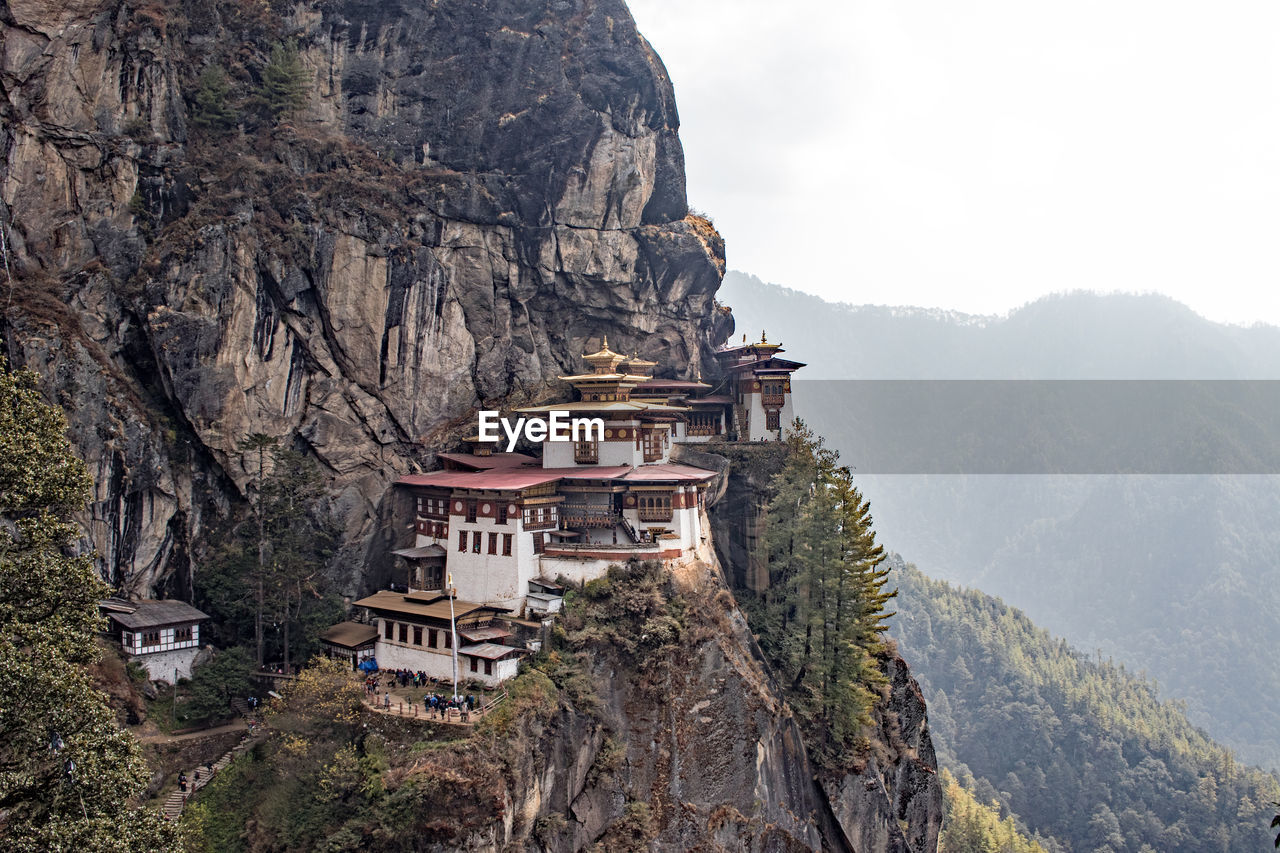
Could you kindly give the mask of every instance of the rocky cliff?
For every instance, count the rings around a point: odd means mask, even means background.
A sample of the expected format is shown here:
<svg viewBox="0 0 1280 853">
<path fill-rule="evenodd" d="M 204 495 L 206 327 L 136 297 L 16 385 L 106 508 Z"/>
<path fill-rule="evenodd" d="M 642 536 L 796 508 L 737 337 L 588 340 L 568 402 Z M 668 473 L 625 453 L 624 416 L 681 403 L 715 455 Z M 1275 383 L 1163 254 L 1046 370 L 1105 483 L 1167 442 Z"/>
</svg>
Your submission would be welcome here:
<svg viewBox="0 0 1280 853">
<path fill-rule="evenodd" d="M 723 243 L 707 221 L 687 214 L 677 114 L 667 73 L 618 0 L 359 2 L 9 0 L 0 6 L 0 232 L 4 237 L 4 337 L 11 362 L 36 369 L 71 417 L 73 441 L 96 479 L 96 498 L 82 522 L 106 578 L 130 592 L 183 590 L 203 531 L 243 502 L 251 475 L 238 441 L 257 432 L 309 453 L 321 463 L 347 530 L 335 565 L 348 592 L 385 549 L 388 485 L 398 474 L 431 464 L 431 450 L 472 430 L 473 410 L 544 397 L 599 337 L 687 373 L 713 369 L 710 348 L 728 334 L 731 319 L 711 307 L 723 269 Z M 281 113 L 263 101 L 273 46 L 293 46 L 304 70 L 297 108 Z M 219 128 L 205 119 L 201 74 L 227 81 L 218 103 L 235 126 Z"/>
<path fill-rule="evenodd" d="M 491 826 L 480 834 L 497 849 L 520 848 L 532 838 L 552 850 L 575 851 L 593 843 L 620 844 L 619 828 L 636 829 L 629 803 L 644 802 L 645 840 L 658 849 L 746 851 L 830 850 L 863 853 L 932 853 L 936 848 L 943 807 L 921 691 L 899 657 L 886 660 L 892 691 L 878 709 L 865 762 L 836 772 L 820 772 L 810 763 L 798 724 L 773 683 L 714 557 L 676 571 L 666 591 L 684 626 L 678 642 L 630 659 L 612 643 L 590 656 L 597 709 L 592 715 L 567 707 L 521 734 L 539 746 L 525 752 L 503 794 L 510 817 L 501 830 Z M 609 593 L 617 600 L 629 600 L 633 592 L 615 581 Z M 458 847 L 471 850 L 478 837 Z M 559 813 L 565 820 L 546 820 Z"/>
<path fill-rule="evenodd" d="M 425 720 L 366 712 L 360 726 L 330 730 L 355 733 L 377 777 L 365 796 L 337 800 L 323 794 L 336 753 L 351 749 L 345 735 L 315 742 L 306 762 L 274 740 L 247 758 L 236 774 L 202 797 L 209 837 L 238 838 L 245 849 L 302 850 L 413 849 L 437 853 L 711 851 L 855 851 L 859 853 L 935 853 L 942 813 L 942 796 L 923 701 L 903 662 L 890 654 L 883 662 L 890 681 L 864 734 L 867 746 L 849 766 L 816 767 L 798 721 L 770 674 L 712 552 L 704 560 L 674 569 L 654 564 L 630 564 L 570 596 L 548 644 L 550 651 L 527 661 L 521 676 L 506 685 L 510 695 L 469 736 Z M 316 720 L 307 731 L 324 731 Z"/>
</svg>

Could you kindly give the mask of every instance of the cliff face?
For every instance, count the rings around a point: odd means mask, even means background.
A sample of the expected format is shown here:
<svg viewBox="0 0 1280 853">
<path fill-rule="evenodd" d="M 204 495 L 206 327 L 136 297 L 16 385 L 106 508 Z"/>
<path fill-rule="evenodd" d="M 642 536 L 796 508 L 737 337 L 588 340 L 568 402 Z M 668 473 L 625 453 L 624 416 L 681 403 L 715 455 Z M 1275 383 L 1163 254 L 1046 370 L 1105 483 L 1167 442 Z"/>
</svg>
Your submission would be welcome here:
<svg viewBox="0 0 1280 853">
<path fill-rule="evenodd" d="M 541 850 L 565 853 L 584 850 L 853 851 L 860 853 L 934 853 L 942 816 L 942 797 L 921 694 L 900 658 L 888 660 L 891 695 L 878 707 L 869 752 L 862 766 L 821 773 L 811 764 L 797 723 L 760 660 L 755 643 L 714 558 L 676 571 L 667 592 L 679 607 L 684 630 L 678 643 L 633 659 L 606 643 L 589 655 L 590 698 L 561 704 L 554 712 L 523 714 L 493 747 L 506 758 L 488 764 L 441 755 L 439 766 L 425 770 L 430 777 L 454 780 L 457 797 L 435 794 L 421 801 L 422 820 L 440 813 L 466 815 L 421 849 L 460 851 Z M 631 600 L 633 591 L 615 582 L 609 594 L 617 601 Z M 440 828 L 433 822 L 420 828 L 423 834 Z"/>
<path fill-rule="evenodd" d="M 236 446 L 248 434 L 263 433 L 313 454 L 323 467 L 348 528 L 338 564 L 349 592 L 383 551 L 388 485 L 398 475 L 430 461 L 430 450 L 474 429 L 472 410 L 541 398 L 598 338 L 693 374 L 713 366 L 709 348 L 726 337 L 732 322 L 711 306 L 723 269 L 723 243 L 706 221 L 686 215 L 682 154 L 670 81 L 620 1 L 301 3 L 10 0 L 0 11 L 1 212 L 6 270 L 5 339 L 12 362 L 35 369 L 71 416 L 73 441 L 96 479 L 96 497 L 83 523 L 107 578 L 136 593 L 185 587 L 194 542 L 245 495 L 251 467 Z M 283 121 L 264 118 L 256 102 L 271 44 L 296 43 L 306 74 L 303 107 Z M 198 77 L 208 67 L 224 71 L 241 127 L 215 134 L 192 120 Z"/>
</svg>

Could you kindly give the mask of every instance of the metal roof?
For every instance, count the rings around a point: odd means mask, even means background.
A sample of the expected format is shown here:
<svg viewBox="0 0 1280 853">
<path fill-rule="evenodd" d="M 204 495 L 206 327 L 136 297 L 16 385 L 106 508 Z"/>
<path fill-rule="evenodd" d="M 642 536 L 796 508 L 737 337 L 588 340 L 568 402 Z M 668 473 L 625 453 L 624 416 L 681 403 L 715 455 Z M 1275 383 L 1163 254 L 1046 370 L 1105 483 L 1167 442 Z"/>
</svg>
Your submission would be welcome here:
<svg viewBox="0 0 1280 853">
<path fill-rule="evenodd" d="M 631 400 L 632 401 L 580 401 L 521 408 L 515 411 L 522 413 L 548 413 L 557 411 L 572 412 L 597 412 L 605 414 L 637 414 L 647 411 L 686 411 L 685 407 Z"/>
<path fill-rule="evenodd" d="M 436 454 L 439 459 L 476 470 L 518 467 L 526 465 L 535 465 L 540 461 L 536 458 L 525 454 L 515 453 L 498 452 L 488 456 L 471 453 L 450 453 L 442 452 Z"/>
<path fill-rule="evenodd" d="M 646 381 L 637 385 L 633 392 L 659 388 L 675 388 L 686 389 L 707 388 L 711 387 L 707 382 L 671 379 L 662 379 L 654 378 Z"/>
<path fill-rule="evenodd" d="M 650 464 L 637 467 L 621 479 L 627 482 L 703 481 L 715 477 L 715 472 L 690 466 L 673 463 Z"/>
<path fill-rule="evenodd" d="M 460 655 L 466 655 L 483 659 L 498 660 L 513 654 L 520 654 L 527 651 L 519 648 L 486 643 L 460 647 L 458 651 Z"/>
<path fill-rule="evenodd" d="M 355 602 L 356 606 L 368 607 L 372 609 L 439 620 L 448 622 L 450 618 L 450 607 L 448 595 L 418 593 L 406 594 L 383 590 Z M 502 612 L 510 612 L 510 608 L 480 604 L 455 598 L 453 612 L 456 619 L 481 611 Z"/>
<path fill-rule="evenodd" d="M 564 479 L 612 479 L 620 477 L 630 469 L 628 465 L 618 466 L 600 466 L 565 468 L 525 469 L 500 469 L 476 472 L 452 471 L 439 471 L 426 474 L 407 475 L 396 481 L 400 485 L 423 486 L 434 486 L 448 488 L 502 491 L 517 491 Z"/>
<path fill-rule="evenodd" d="M 459 628 L 458 632 L 468 643 L 482 643 L 490 640 L 501 639 L 512 636 L 511 632 L 503 628 L 495 626 L 489 626 L 482 628 Z"/>
<path fill-rule="evenodd" d="M 394 555 L 411 559 L 432 558 L 440 558 L 445 557 L 447 553 L 444 548 L 436 544 L 430 544 L 423 546 L 395 550 L 391 552 Z"/>
<path fill-rule="evenodd" d="M 129 603 L 135 608 L 132 612 L 109 612 L 109 617 L 126 628 L 136 629 L 194 622 L 209 618 L 206 614 L 184 602 L 176 600 L 142 600 Z"/>
<path fill-rule="evenodd" d="M 353 649 L 376 642 L 377 636 L 377 628 L 372 625 L 348 621 L 344 621 L 328 628 L 319 635 L 321 640 L 333 644 Z"/>
<path fill-rule="evenodd" d="M 558 480 L 562 476 L 553 469 L 526 468 L 503 468 L 477 472 L 457 471 L 438 471 L 425 474 L 405 475 L 396 482 L 401 485 L 497 490 L 502 491 L 518 491 Z"/>
</svg>

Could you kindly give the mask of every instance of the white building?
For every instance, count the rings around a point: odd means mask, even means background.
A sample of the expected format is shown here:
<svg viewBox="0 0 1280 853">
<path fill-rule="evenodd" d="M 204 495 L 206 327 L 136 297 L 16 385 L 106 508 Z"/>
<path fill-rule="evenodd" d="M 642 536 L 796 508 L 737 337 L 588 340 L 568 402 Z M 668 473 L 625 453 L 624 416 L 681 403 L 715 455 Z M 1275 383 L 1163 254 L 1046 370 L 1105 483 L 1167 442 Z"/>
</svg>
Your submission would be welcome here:
<svg viewBox="0 0 1280 853">
<path fill-rule="evenodd" d="M 125 601 L 117 599 L 108 599 L 100 602 L 100 608 L 108 618 L 112 635 L 118 640 L 127 656 L 145 667 L 151 679 L 173 683 L 175 679 L 190 678 L 200 643 L 200 622 L 209 617 L 185 602 L 174 600 L 145 600 Z"/>
<path fill-rule="evenodd" d="M 584 430 L 577 441 L 544 441 L 540 467 L 531 457 L 480 450 L 472 454 L 439 454 L 448 470 L 402 477 L 397 484 L 412 492 L 415 509 L 415 544 L 395 554 L 423 564 L 410 567 L 409 578 L 432 579 L 424 589 L 443 590 L 446 576 L 452 576 L 457 594 L 467 600 L 501 605 L 523 615 L 529 606 L 541 613 L 553 608 L 544 590 L 559 578 L 579 583 L 602 575 L 609 565 L 633 558 L 671 560 L 689 556 L 703 537 L 703 494 L 714 472 L 668 461 L 676 428 L 690 408 L 655 399 L 633 399 L 632 390 L 646 381 L 653 363 L 609 351 L 607 344 L 598 352 L 584 356 L 593 372 L 561 378 L 573 383 L 581 400 L 520 409 L 520 416 L 549 418 L 551 412 L 568 412 L 571 417 L 598 418 L 604 426 L 588 438 Z M 438 552 L 443 549 L 443 567 L 426 565 Z"/>
<path fill-rule="evenodd" d="M 451 604 L 449 596 L 439 593 L 415 592 L 405 594 L 381 591 L 355 602 L 356 606 L 366 608 L 370 624 L 375 631 L 374 657 L 380 669 L 405 669 L 448 681 L 453 679 L 454 624 L 456 625 L 459 682 L 473 680 L 492 686 L 516 675 L 520 657 L 527 651 L 501 643 L 511 637 L 511 632 L 494 620 L 495 616 L 509 612 L 506 608 L 480 604 L 455 598 Z"/>
<path fill-rule="evenodd" d="M 764 332 L 758 343 L 747 343 L 745 334 L 742 345 L 720 349 L 716 355 L 726 376 L 730 400 L 730 436 L 742 441 L 782 440 L 783 430 L 795 420 L 791 394 L 791 374 L 805 364 L 777 357 L 784 350 L 780 345 L 767 342 Z"/>
</svg>

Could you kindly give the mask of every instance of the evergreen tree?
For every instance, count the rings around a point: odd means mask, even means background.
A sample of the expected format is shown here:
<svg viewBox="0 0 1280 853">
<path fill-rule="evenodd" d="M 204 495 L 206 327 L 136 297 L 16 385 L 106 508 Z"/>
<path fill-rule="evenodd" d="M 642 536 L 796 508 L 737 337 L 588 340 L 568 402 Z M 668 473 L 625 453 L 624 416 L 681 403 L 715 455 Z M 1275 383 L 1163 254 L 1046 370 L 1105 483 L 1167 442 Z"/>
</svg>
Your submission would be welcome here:
<svg viewBox="0 0 1280 853">
<path fill-rule="evenodd" d="M 252 493 L 253 520 L 234 526 L 196 579 L 198 603 L 210 614 L 225 646 L 247 643 L 251 626 L 256 659 L 261 667 L 271 655 L 289 665 L 315 650 L 314 630 L 341 619 L 341 602 L 327 587 L 324 571 L 339 536 L 338 520 L 327 511 L 322 480 L 315 462 L 295 451 L 276 447 L 276 440 L 257 433 L 241 441 L 241 448 L 250 455 L 254 478 Z M 267 637 L 269 626 L 277 628 L 276 637 Z M 252 599 L 245 598 L 245 589 L 252 590 Z"/>
<path fill-rule="evenodd" d="M 134 737 L 118 729 L 105 696 L 94 689 L 85 667 L 97 657 L 95 635 L 100 626 L 96 602 L 110 591 L 96 576 L 91 558 L 66 556 L 78 536 L 69 516 L 88 500 L 91 483 L 82 463 L 71 454 L 63 413 L 43 402 L 31 372 L 10 373 L 0 359 L 0 559 L 0 837 L 6 850 L 144 851 L 176 849 L 173 830 L 151 812 L 132 808 L 128 801 L 142 792 L 150 776 Z"/>
<path fill-rule="evenodd" d="M 296 46 L 292 41 L 275 45 L 272 49 L 269 61 L 263 71 L 260 101 L 273 119 L 279 119 L 299 110 L 305 105 L 311 76 L 302 63 Z"/>
<path fill-rule="evenodd" d="M 207 131 L 215 132 L 227 130 L 235 126 L 237 119 L 236 111 L 228 102 L 230 88 L 222 69 L 216 66 L 209 66 L 201 74 L 193 100 L 194 106 L 191 119 L 195 125 Z"/>
<path fill-rule="evenodd" d="M 771 585 L 754 607 L 753 625 L 806 726 L 818 734 L 814 741 L 823 760 L 835 765 L 853 758 L 860 730 L 869 723 L 877 687 L 885 681 L 880 662 L 886 603 L 895 593 L 885 591 L 888 571 L 880 568 L 886 556 L 875 542 L 869 505 L 853 485 L 850 469 L 838 465 L 838 456 L 798 420 L 786 437 L 788 452 L 785 464 L 772 482 L 763 547 Z"/>
</svg>

